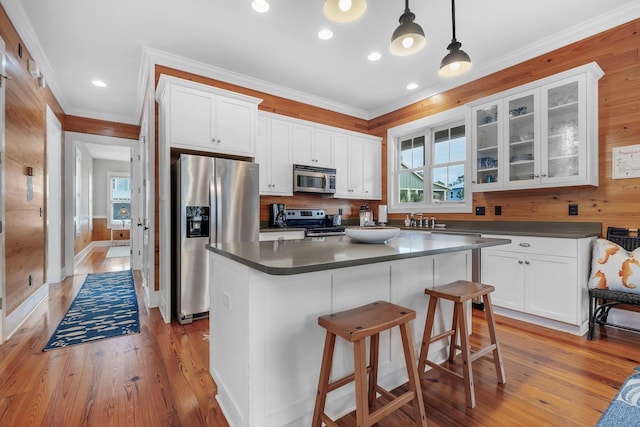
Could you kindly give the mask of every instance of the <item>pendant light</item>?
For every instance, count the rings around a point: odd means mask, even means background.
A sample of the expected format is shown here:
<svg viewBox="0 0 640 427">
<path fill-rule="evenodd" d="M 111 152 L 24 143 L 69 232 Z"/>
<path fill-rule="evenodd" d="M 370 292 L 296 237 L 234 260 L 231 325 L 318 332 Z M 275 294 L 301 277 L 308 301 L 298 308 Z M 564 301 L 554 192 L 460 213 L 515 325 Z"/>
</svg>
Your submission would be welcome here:
<svg viewBox="0 0 640 427">
<path fill-rule="evenodd" d="M 452 0 L 452 23 L 453 35 L 451 43 L 446 47 L 450 51 L 443 59 L 440 66 L 439 75 L 443 77 L 451 77 L 460 75 L 466 72 L 472 68 L 471 60 L 468 54 L 461 49 L 461 44 L 456 40 L 455 29 L 455 1 Z"/>
<path fill-rule="evenodd" d="M 399 19 L 400 24 L 394 32 L 391 39 L 390 50 L 391 53 L 398 56 L 405 56 L 413 54 L 421 50 L 426 44 L 424 32 L 420 26 L 413 22 L 416 16 L 409 10 L 409 1 L 405 0 L 405 10 Z"/>
<path fill-rule="evenodd" d="M 325 16 L 330 20 L 337 23 L 350 23 L 362 17 L 365 12 L 367 7 L 366 0 L 325 0 L 324 11 Z"/>
</svg>

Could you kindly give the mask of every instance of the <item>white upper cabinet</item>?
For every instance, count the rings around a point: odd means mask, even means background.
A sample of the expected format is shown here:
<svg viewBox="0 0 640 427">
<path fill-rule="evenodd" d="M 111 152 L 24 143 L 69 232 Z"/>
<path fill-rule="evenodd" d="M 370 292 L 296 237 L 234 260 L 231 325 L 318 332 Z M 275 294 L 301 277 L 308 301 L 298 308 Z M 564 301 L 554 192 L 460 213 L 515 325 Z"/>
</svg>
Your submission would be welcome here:
<svg viewBox="0 0 640 427">
<path fill-rule="evenodd" d="M 293 160 L 294 164 L 323 167 L 334 167 L 332 136 L 332 132 L 321 129 L 318 129 L 311 125 L 298 124 L 294 124 L 293 129 Z"/>
<path fill-rule="evenodd" d="M 595 63 L 591 63 L 473 103 L 472 133 L 474 178 L 473 191 L 486 191 L 583 185 L 598 186 L 598 80 L 604 73 Z"/>
<path fill-rule="evenodd" d="M 336 175 L 336 192 L 335 197 L 340 198 L 372 199 L 377 200 L 381 199 L 381 145 L 379 139 L 375 139 L 341 133 L 335 133 L 334 138 Z"/>
<path fill-rule="evenodd" d="M 257 106 L 262 100 L 182 79 L 162 75 L 158 84 L 157 97 L 164 119 L 161 125 L 168 145 L 172 147 L 253 157 L 255 153 L 255 139 L 257 112 Z"/>
<path fill-rule="evenodd" d="M 268 113 L 259 113 L 257 129 L 256 152 L 255 162 L 259 164 L 260 195 L 267 195 L 291 196 L 293 192 L 292 151 L 292 124 L 288 122 L 271 117 Z"/>
</svg>

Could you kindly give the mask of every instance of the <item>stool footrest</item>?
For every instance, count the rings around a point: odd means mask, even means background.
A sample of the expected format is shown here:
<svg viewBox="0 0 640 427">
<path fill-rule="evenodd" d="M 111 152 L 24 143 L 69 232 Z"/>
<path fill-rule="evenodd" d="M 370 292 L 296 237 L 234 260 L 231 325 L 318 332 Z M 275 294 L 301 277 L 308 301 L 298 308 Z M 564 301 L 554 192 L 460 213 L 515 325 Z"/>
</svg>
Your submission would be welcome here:
<svg viewBox="0 0 640 427">
<path fill-rule="evenodd" d="M 399 396 L 391 395 L 394 397 L 393 400 L 376 410 L 369 415 L 369 425 L 373 425 L 388 415 L 415 399 L 415 393 L 412 391 L 406 391 L 403 395 Z"/>
<path fill-rule="evenodd" d="M 496 349 L 496 344 L 492 344 L 488 346 L 477 350 L 472 352 L 469 358 L 470 361 L 474 361 L 479 358 Z"/>
<path fill-rule="evenodd" d="M 463 375 L 456 372 L 441 365 L 435 363 L 429 360 L 426 360 L 425 363 L 433 368 L 450 375 L 452 375 L 462 380 L 464 380 L 464 376 Z"/>
<path fill-rule="evenodd" d="M 330 392 L 335 390 L 354 381 L 355 381 L 355 374 L 353 373 L 344 377 L 333 382 L 328 384 L 328 391 Z M 368 366 L 366 371 L 368 375 L 371 372 L 372 368 L 371 366 Z"/>
<path fill-rule="evenodd" d="M 447 331 L 442 333 L 438 335 L 433 336 L 430 340 L 430 343 L 434 343 L 435 342 L 449 337 L 455 334 L 455 330 L 449 330 Z"/>
</svg>

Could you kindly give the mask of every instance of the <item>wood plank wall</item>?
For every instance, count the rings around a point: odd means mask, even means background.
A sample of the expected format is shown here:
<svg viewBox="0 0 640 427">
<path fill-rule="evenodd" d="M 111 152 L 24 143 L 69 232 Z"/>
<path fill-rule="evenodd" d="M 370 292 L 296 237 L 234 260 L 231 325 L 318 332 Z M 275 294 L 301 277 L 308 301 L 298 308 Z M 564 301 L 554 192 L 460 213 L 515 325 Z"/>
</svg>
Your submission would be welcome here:
<svg viewBox="0 0 640 427">
<path fill-rule="evenodd" d="M 45 218 L 40 213 L 41 208 L 45 213 L 46 105 L 50 106 L 64 127 L 64 112 L 48 87 L 40 88 L 37 80 L 29 74 L 27 62 L 31 57 L 4 10 L 0 7 L 0 34 L 6 45 L 6 74 L 12 79 L 6 81 L 5 126 L 5 198 L 6 202 L 5 215 L 6 312 L 9 314 L 45 283 Z M 27 202 L 27 167 L 33 167 L 33 201 Z"/>
<path fill-rule="evenodd" d="M 107 227 L 107 218 L 93 218 L 93 224 L 91 238 L 92 241 L 111 241 L 111 229 Z M 113 240 L 129 240 L 130 234 L 130 229 L 114 229 L 113 236 Z"/>
<path fill-rule="evenodd" d="M 521 220 L 602 222 L 604 231 L 609 226 L 619 226 L 640 227 L 640 178 L 611 180 L 612 158 L 612 148 L 640 143 L 640 20 L 636 20 L 472 82 L 380 117 L 371 121 L 369 131 L 384 138 L 388 129 L 413 120 L 447 110 L 472 101 L 594 61 L 598 63 L 605 73 L 599 82 L 599 187 L 572 187 L 480 193 L 473 193 L 473 206 L 487 206 L 485 217 L 472 214 L 438 214 L 438 221 L 455 220 Z M 383 198 L 387 196 L 386 173 L 386 155 L 383 155 Z M 579 204 L 579 216 L 568 216 L 568 203 Z M 495 205 L 502 205 L 502 216 L 494 216 Z M 395 214 L 388 217 L 399 220 L 405 216 Z M 383 154 L 386 153 L 386 137 L 383 143 Z"/>
<path fill-rule="evenodd" d="M 45 220 L 46 210 L 45 187 L 46 142 L 46 105 L 50 107 L 62 124 L 64 145 L 64 131 L 70 131 L 138 139 L 139 126 L 65 115 L 62 108 L 48 87 L 40 88 L 36 79 L 28 72 L 27 61 L 33 59 L 18 34 L 2 6 L 0 6 L 0 34 L 6 45 L 6 71 L 11 80 L 6 81 L 5 128 L 6 188 L 5 228 L 6 302 L 6 313 L 10 314 L 31 295 L 45 283 L 46 241 Z M 87 223 L 82 234 L 75 237 L 74 247 L 79 251 L 92 241 Z M 33 201 L 26 202 L 26 166 L 33 168 Z M 73 159 L 69 166 L 62 151 L 63 168 L 73 166 Z M 64 229 L 62 233 L 61 253 L 67 243 L 64 239 Z M 61 185 L 65 186 L 63 173 Z M 62 212 L 62 224 L 66 215 Z M 61 204 L 64 206 L 64 191 Z M 29 276 L 33 278 L 29 286 Z M 43 216 L 39 215 L 42 206 Z"/>
</svg>

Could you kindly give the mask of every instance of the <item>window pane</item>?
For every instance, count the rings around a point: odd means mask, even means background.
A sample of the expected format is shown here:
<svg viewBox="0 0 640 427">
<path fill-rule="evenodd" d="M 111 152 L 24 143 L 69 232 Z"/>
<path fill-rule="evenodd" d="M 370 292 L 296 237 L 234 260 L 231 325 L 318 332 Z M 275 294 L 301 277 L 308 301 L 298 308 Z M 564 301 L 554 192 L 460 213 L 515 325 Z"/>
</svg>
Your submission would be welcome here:
<svg viewBox="0 0 640 427">
<path fill-rule="evenodd" d="M 460 201 L 464 200 L 464 167 L 463 163 L 458 165 L 454 165 L 435 168 L 432 169 L 432 192 L 434 201 Z"/>
<path fill-rule="evenodd" d="M 450 142 L 450 162 L 461 162 L 465 160 L 466 156 L 466 139 L 464 134 L 460 137 L 453 138 Z"/>
<path fill-rule="evenodd" d="M 119 201 L 130 200 L 130 179 L 122 177 L 111 177 L 111 188 L 112 194 L 111 196 L 113 201 Z"/>
<path fill-rule="evenodd" d="M 400 145 L 401 149 L 400 155 L 401 167 L 410 169 L 417 168 L 424 166 L 424 151 L 425 139 L 423 135 L 415 138 L 402 141 Z"/>
<path fill-rule="evenodd" d="M 399 174 L 399 185 L 400 203 L 412 203 L 424 201 L 424 180 L 423 171 L 419 171 L 417 172 L 403 172 Z"/>
<path fill-rule="evenodd" d="M 434 157 L 433 164 L 436 165 L 440 164 L 465 161 L 466 156 L 466 150 L 465 127 L 463 125 L 447 129 L 437 131 L 434 135 Z"/>
</svg>

